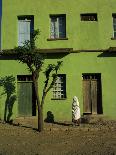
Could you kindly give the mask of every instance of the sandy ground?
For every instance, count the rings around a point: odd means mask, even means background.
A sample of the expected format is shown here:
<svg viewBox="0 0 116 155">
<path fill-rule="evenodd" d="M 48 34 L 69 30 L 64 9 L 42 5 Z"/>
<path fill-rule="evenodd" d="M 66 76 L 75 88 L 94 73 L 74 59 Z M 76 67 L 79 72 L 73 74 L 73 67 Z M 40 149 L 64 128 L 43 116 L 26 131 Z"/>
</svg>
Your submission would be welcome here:
<svg viewBox="0 0 116 155">
<path fill-rule="evenodd" d="M 81 124 L 81 126 L 73 126 L 70 124 L 53 124 L 45 123 L 44 130 L 41 134 L 35 130 L 31 128 L 23 127 L 21 125 L 17 126 L 6 124 L 0 123 L 0 155 L 116 155 L 116 121 L 98 121 L 100 122 L 85 124 Z"/>
</svg>

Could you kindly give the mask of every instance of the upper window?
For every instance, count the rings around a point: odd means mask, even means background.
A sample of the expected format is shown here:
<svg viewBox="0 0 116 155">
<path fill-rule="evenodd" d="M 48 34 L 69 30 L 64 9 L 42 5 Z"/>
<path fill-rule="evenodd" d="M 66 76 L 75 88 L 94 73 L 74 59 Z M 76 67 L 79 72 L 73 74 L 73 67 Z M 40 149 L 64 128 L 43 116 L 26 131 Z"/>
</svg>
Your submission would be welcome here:
<svg viewBox="0 0 116 155">
<path fill-rule="evenodd" d="M 29 42 L 31 38 L 31 34 L 34 30 L 34 17 L 32 16 L 19 16 L 18 19 L 18 46 L 23 46 L 26 40 L 27 42 L 29 39 Z"/>
<path fill-rule="evenodd" d="M 113 19 L 113 38 L 116 38 L 116 14 L 114 14 L 112 15 Z"/>
<path fill-rule="evenodd" d="M 97 21 L 97 14 L 95 13 L 89 13 L 85 14 L 81 14 L 80 16 L 81 18 L 81 21 Z"/>
<path fill-rule="evenodd" d="M 53 87 L 53 99 L 62 99 L 66 98 L 66 75 L 64 74 L 59 74 L 55 83 Z"/>
<path fill-rule="evenodd" d="M 66 15 L 62 14 L 64 15 L 50 15 L 50 25 L 51 23 L 50 28 L 50 38 L 53 39 L 62 38 L 66 38 Z"/>
</svg>

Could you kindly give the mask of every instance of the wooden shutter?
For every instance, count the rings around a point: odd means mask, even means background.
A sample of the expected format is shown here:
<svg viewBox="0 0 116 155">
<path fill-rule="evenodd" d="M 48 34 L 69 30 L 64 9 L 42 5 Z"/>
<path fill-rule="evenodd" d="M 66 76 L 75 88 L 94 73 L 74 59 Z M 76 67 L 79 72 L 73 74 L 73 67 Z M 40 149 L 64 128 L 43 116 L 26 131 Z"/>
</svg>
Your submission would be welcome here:
<svg viewBox="0 0 116 155">
<path fill-rule="evenodd" d="M 91 113 L 91 81 L 89 80 L 83 80 L 83 102 L 84 104 L 83 105 L 84 113 Z"/>
<path fill-rule="evenodd" d="M 97 114 L 97 95 L 98 97 L 97 90 L 97 80 L 91 80 L 91 95 L 92 109 L 92 114 Z"/>
</svg>

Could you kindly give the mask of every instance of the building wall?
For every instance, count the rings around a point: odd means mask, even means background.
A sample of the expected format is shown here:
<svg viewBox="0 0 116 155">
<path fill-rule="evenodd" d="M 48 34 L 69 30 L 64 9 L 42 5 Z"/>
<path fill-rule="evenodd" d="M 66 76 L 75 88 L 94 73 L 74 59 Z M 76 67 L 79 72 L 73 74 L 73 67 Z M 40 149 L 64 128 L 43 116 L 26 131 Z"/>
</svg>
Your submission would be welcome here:
<svg viewBox="0 0 116 155">
<path fill-rule="evenodd" d="M 3 48 L 4 49 L 14 48 L 17 44 L 18 35 L 17 30 L 18 25 L 17 18 L 18 15 L 34 15 L 34 19 L 35 29 L 40 29 L 41 33 L 37 42 L 38 47 L 43 48 L 72 48 L 81 50 L 84 49 L 94 49 L 92 50 L 99 49 L 107 49 L 107 48 L 115 46 L 116 41 L 111 39 L 113 35 L 112 14 L 112 13 L 116 13 L 115 3 L 116 3 L 114 0 L 109 1 L 107 0 L 96 0 L 92 1 L 92 0 L 87 1 L 83 0 L 77 0 L 69 1 L 71 0 L 64 1 L 60 1 L 46 0 L 42 1 L 34 0 L 33 1 L 25 0 L 20 3 L 20 0 L 12 0 L 12 2 L 5 0 L 3 2 L 3 18 L 2 25 L 3 36 L 2 40 Z M 66 24 L 67 36 L 68 40 L 47 41 L 48 37 L 49 39 L 50 22 L 49 15 L 51 14 L 66 14 Z M 80 14 L 82 13 L 97 13 L 98 15 L 98 21 L 96 22 L 84 22 L 80 20 Z"/>
<path fill-rule="evenodd" d="M 34 15 L 34 21 L 35 29 L 39 28 L 41 32 L 39 37 L 36 43 L 39 48 L 47 49 L 56 48 L 72 48 L 75 50 L 94 50 L 107 49 L 110 47 L 115 47 L 116 40 L 111 40 L 113 33 L 112 17 L 112 13 L 116 13 L 116 2 L 113 0 L 110 1 L 106 0 L 100 1 L 102 0 L 93 0 L 84 1 L 86 0 L 60 1 L 46 0 L 42 1 L 32 0 L 34 1 L 24 0 L 21 2 L 18 0 L 12 0 L 12 4 L 10 1 L 4 0 L 3 3 L 2 33 L 2 49 L 11 49 L 17 46 L 18 34 L 17 30 L 18 25 L 17 18 L 18 15 Z M 48 55 L 48 57 L 45 61 L 45 65 L 43 69 L 44 70 L 46 65 L 50 63 L 56 63 L 57 60 L 63 60 L 63 65 L 60 71 L 61 74 L 66 74 L 66 86 L 67 96 L 66 100 L 51 100 L 52 96 L 52 91 L 49 92 L 47 97 L 45 101 L 44 116 L 46 116 L 47 111 L 51 111 L 54 114 L 55 120 L 71 120 L 71 109 L 72 99 L 74 95 L 78 96 L 80 104 L 81 110 L 81 114 L 83 114 L 83 102 L 82 79 L 82 73 L 101 73 L 102 89 L 103 115 L 112 118 L 116 118 L 115 107 L 116 97 L 115 96 L 116 89 L 116 85 L 115 78 L 116 74 L 114 66 L 116 66 L 115 55 L 109 54 L 105 54 L 98 52 L 79 52 L 81 53 L 61 54 L 56 54 Z M 47 41 L 49 37 L 50 23 L 49 14 L 66 14 L 66 24 L 67 36 L 68 40 L 65 40 Z M 4 77 L 9 75 L 13 75 L 16 80 L 16 90 L 15 94 L 17 95 L 17 75 L 23 75 L 30 74 L 26 67 L 14 60 L 10 60 L 10 58 L 1 58 L 0 63 L 0 77 Z M 80 21 L 80 13 L 98 13 L 98 22 L 84 22 Z M 6 95 L 1 95 L 0 100 L 0 117 L 3 118 Z M 43 86 L 43 82 L 45 78 L 41 71 L 40 82 L 39 80 L 40 87 L 39 91 L 41 96 Z M 13 117 L 16 117 L 18 113 L 18 105 L 16 101 L 13 107 Z M 0 89 L 1 94 L 3 93 L 3 89 L 1 86 Z"/>
<path fill-rule="evenodd" d="M 55 118 L 58 119 L 71 120 L 71 113 L 72 99 L 75 95 L 78 96 L 80 104 L 81 110 L 81 114 L 83 114 L 83 100 L 82 81 L 82 73 L 101 73 L 102 91 L 102 96 L 103 112 L 104 116 L 108 116 L 111 118 L 116 118 L 115 110 L 116 104 L 115 105 L 116 100 L 115 93 L 116 89 L 115 84 L 116 86 L 115 80 L 115 76 L 116 72 L 114 71 L 114 67 L 116 63 L 115 58 L 110 55 L 110 57 L 100 57 L 101 53 L 92 53 L 88 52 L 90 53 L 77 53 L 75 54 L 73 53 L 63 57 L 62 59 L 63 61 L 63 65 L 60 71 L 60 73 L 66 74 L 66 84 L 67 94 L 67 98 L 66 100 L 58 101 L 51 100 L 51 92 L 50 95 L 47 97 L 46 102 L 47 102 L 45 111 L 52 111 L 54 115 L 55 113 Z M 54 62 L 55 60 L 50 60 L 50 64 L 52 61 Z"/>
<path fill-rule="evenodd" d="M 44 83 L 45 77 L 43 73 L 47 64 L 51 63 L 55 63 L 59 60 L 63 60 L 63 65 L 60 70 L 59 73 L 64 74 L 66 74 L 66 88 L 67 96 L 66 100 L 51 100 L 52 96 L 52 90 L 49 92 L 46 98 L 44 108 L 44 116 L 46 116 L 47 111 L 51 111 L 54 114 L 55 120 L 71 120 L 71 112 L 72 100 L 75 95 L 78 96 L 80 104 L 81 110 L 81 114 L 83 114 L 83 101 L 82 80 L 82 73 L 101 73 L 102 91 L 103 116 L 104 115 L 114 119 L 116 118 L 115 107 L 116 99 L 115 95 L 116 89 L 115 77 L 116 73 L 114 69 L 114 67 L 116 64 L 115 58 L 111 54 L 107 57 L 101 55 L 103 54 L 98 52 L 94 53 L 88 52 L 89 53 L 84 52 L 82 53 L 74 53 L 67 55 L 62 56 L 56 55 L 48 56 L 50 57 L 46 60 L 41 73 L 39 83 L 39 93 L 41 97 L 42 90 Z M 16 81 L 16 93 L 15 93 L 17 96 L 17 75 L 23 75 L 30 74 L 26 68 L 26 65 L 25 67 L 21 64 L 14 60 L 0 60 L 0 67 L 1 77 L 3 77 L 12 75 L 15 77 Z M 4 104 L 6 99 L 6 95 L 1 95 L 0 99 L 0 110 L 0 117 L 3 118 L 4 108 Z M 14 105 L 13 116 L 14 117 L 18 116 L 18 107 L 17 100 Z M 3 91 L 1 86 L 1 88 L 1 94 L 2 94 Z"/>
</svg>

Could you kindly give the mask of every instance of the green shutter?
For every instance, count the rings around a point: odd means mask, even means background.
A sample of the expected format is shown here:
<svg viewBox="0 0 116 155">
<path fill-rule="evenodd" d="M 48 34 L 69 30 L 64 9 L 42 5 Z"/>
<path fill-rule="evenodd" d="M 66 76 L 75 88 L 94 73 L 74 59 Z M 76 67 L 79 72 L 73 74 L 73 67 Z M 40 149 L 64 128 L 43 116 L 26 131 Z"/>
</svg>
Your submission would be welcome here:
<svg viewBox="0 0 116 155">
<path fill-rule="evenodd" d="M 18 82 L 18 106 L 19 116 L 32 116 L 32 83 L 30 82 Z"/>
</svg>

